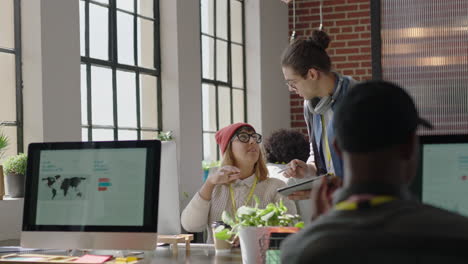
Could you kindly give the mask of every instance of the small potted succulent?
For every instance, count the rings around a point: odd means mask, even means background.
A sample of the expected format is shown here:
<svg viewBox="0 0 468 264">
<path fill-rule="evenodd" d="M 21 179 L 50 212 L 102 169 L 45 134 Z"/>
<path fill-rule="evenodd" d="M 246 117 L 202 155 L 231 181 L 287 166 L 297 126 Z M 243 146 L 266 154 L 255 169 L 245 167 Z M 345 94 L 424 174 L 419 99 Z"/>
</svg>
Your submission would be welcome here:
<svg viewBox="0 0 468 264">
<path fill-rule="evenodd" d="M 172 141 L 174 140 L 173 133 L 172 131 L 160 131 L 162 132 L 158 132 L 155 138 L 156 139 L 162 141 Z"/>
<path fill-rule="evenodd" d="M 24 197 L 24 186 L 25 178 L 27 163 L 27 155 L 22 153 L 14 156 L 9 157 L 4 161 L 3 165 L 3 169 L 5 176 L 6 182 L 6 186 L 8 191 L 8 195 L 13 198 Z"/>
</svg>

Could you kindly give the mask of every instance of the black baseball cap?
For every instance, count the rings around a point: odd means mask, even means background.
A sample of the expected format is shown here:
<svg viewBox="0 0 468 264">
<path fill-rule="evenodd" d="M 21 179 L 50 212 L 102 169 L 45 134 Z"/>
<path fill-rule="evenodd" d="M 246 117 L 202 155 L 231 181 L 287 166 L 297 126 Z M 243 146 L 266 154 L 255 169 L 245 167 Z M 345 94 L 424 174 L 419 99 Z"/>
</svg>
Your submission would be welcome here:
<svg viewBox="0 0 468 264">
<path fill-rule="evenodd" d="M 431 129 L 432 125 L 427 121 L 419 117 L 419 115 L 413 100 L 409 94 L 403 89 L 397 85 L 386 81 L 366 81 L 358 84 L 350 89 L 341 102 L 338 104 L 334 114 L 334 125 L 337 143 L 344 151 L 351 152 L 370 152 L 380 150 L 395 145 L 407 142 L 410 135 L 416 131 L 418 124 Z"/>
</svg>

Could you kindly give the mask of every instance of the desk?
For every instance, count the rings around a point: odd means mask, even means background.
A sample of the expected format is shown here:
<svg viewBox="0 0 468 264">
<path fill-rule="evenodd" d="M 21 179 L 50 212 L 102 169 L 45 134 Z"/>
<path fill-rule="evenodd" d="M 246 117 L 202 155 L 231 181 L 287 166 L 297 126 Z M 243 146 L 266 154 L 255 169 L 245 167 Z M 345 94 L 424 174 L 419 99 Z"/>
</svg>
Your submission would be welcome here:
<svg viewBox="0 0 468 264">
<path fill-rule="evenodd" d="M 203 263 L 224 264 L 237 264 L 242 263 L 241 253 L 239 248 L 233 249 L 231 253 L 219 256 L 215 256 L 215 250 L 213 244 L 191 244 L 190 255 L 186 255 L 185 249 L 181 244 L 178 255 L 173 255 L 171 247 L 158 247 L 154 252 L 146 252 L 152 256 L 140 262 L 142 263 L 153 264 L 169 264 L 182 263 L 199 264 Z M 66 255 L 66 252 L 58 252 L 54 251 L 53 254 L 58 255 Z M 101 252 L 102 254 L 109 253 L 109 251 L 105 252 Z M 95 254 L 100 252 L 97 250 Z M 93 255 L 93 252 L 89 253 Z"/>
<path fill-rule="evenodd" d="M 162 264 L 183 263 L 197 264 L 200 263 L 233 264 L 237 264 L 242 263 L 242 259 L 240 249 L 238 248 L 232 250 L 231 253 L 219 256 L 220 255 L 215 255 L 215 250 L 213 245 L 195 244 L 191 244 L 190 255 L 186 255 L 185 249 L 181 248 L 179 249 L 179 253 L 176 257 L 172 254 L 172 250 L 168 247 L 159 247 L 157 248 L 151 261 L 146 263 Z"/>
</svg>

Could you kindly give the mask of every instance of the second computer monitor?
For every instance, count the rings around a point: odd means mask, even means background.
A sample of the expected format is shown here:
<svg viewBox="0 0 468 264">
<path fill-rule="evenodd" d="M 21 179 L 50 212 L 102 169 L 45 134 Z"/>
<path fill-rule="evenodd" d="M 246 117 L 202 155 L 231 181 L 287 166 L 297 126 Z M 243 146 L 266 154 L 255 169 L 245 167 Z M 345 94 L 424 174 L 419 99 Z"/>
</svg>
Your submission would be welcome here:
<svg viewBox="0 0 468 264">
<path fill-rule="evenodd" d="M 447 135 L 445 136 L 424 136 L 420 137 L 421 148 L 420 152 L 421 156 L 420 170 L 420 174 L 416 182 L 417 190 L 423 203 L 427 203 L 432 205 L 468 216 L 468 135 Z"/>
</svg>

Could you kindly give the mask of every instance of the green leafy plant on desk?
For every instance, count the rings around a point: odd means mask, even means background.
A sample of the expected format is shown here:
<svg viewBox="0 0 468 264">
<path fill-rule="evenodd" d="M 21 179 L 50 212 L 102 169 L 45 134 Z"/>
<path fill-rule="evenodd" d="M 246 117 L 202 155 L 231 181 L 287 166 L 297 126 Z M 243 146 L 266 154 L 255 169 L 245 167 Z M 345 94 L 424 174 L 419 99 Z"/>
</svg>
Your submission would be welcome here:
<svg viewBox="0 0 468 264">
<path fill-rule="evenodd" d="M 287 209 L 282 200 L 276 203 L 271 203 L 267 205 L 265 209 L 258 208 L 260 203 L 258 197 L 254 195 L 255 203 L 255 207 L 242 206 L 236 210 L 236 214 L 233 219 L 227 211 L 223 211 L 222 216 L 222 221 L 226 224 L 230 226 L 230 228 L 223 225 L 216 227 L 214 231 L 216 239 L 234 241 L 238 236 L 239 228 L 249 226 L 258 227 L 275 226 L 304 228 L 304 222 L 300 221 L 300 216 L 298 215 L 287 214 Z"/>
</svg>

